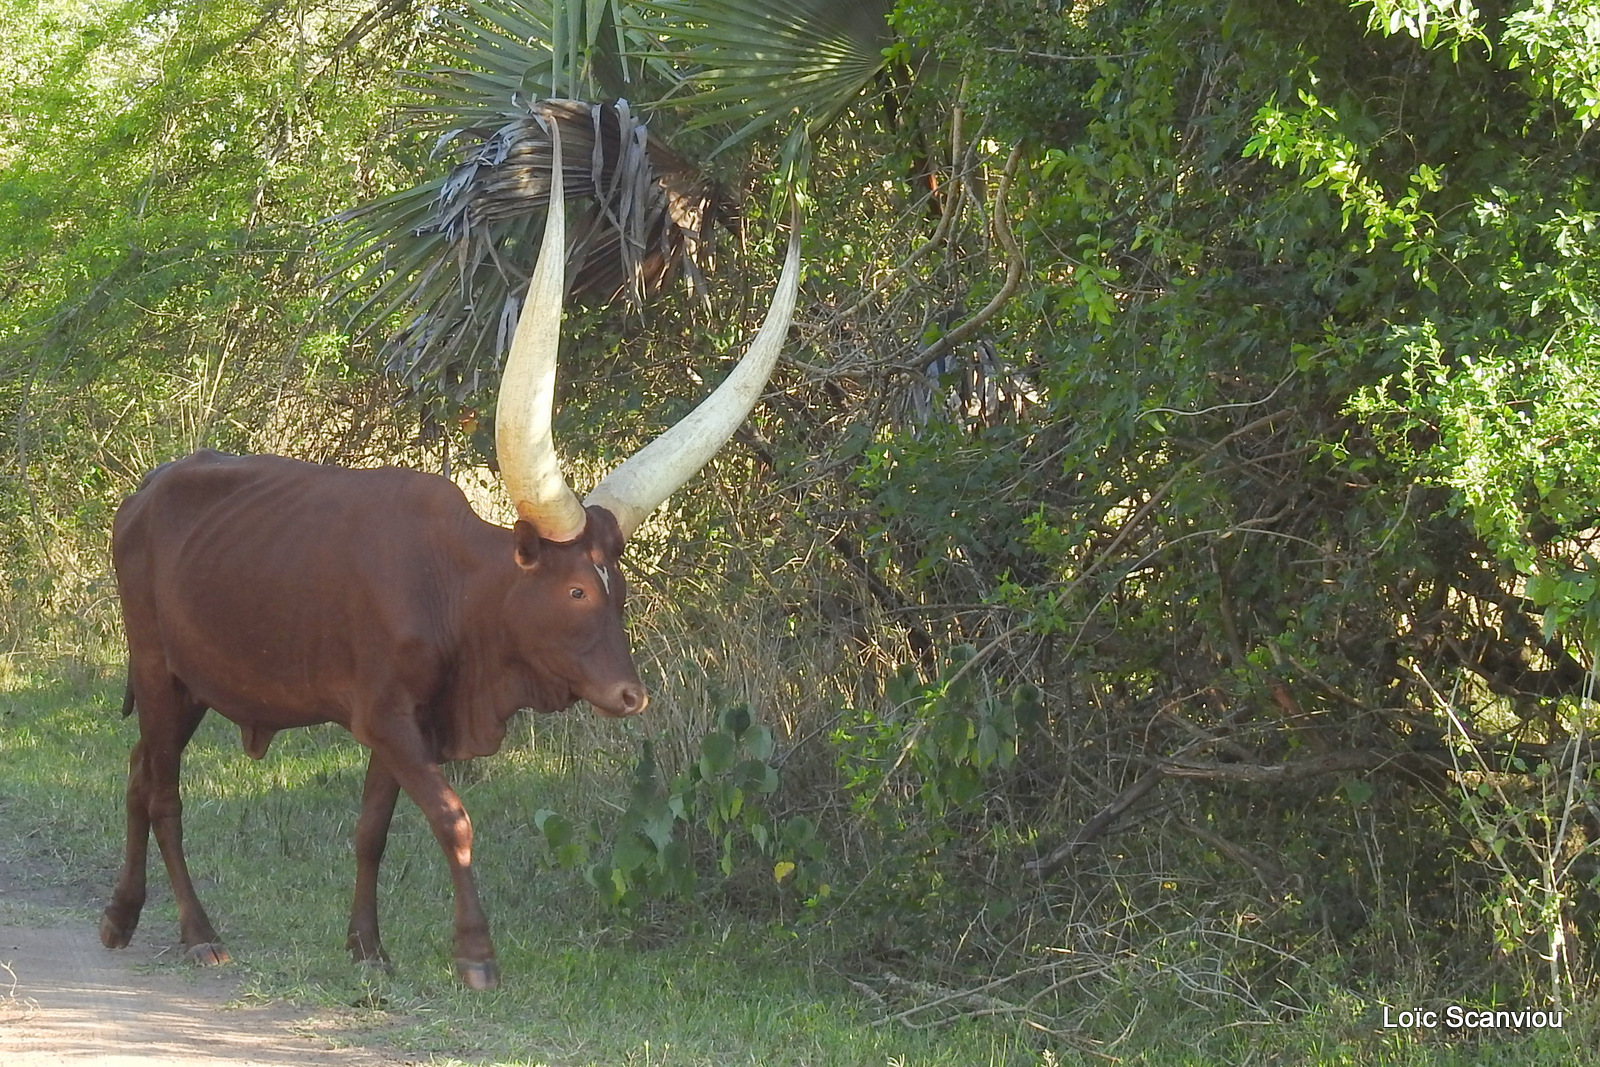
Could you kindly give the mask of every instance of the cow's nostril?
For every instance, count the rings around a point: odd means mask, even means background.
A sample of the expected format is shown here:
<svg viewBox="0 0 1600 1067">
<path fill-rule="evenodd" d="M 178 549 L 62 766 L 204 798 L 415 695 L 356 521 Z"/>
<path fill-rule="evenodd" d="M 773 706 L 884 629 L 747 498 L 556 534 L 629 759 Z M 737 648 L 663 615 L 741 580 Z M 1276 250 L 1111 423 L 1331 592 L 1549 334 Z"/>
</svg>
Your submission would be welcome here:
<svg viewBox="0 0 1600 1067">
<path fill-rule="evenodd" d="M 649 702 L 648 691 L 641 684 L 626 684 L 622 687 L 620 695 L 624 714 L 631 715 L 637 714 L 645 710 Z"/>
</svg>

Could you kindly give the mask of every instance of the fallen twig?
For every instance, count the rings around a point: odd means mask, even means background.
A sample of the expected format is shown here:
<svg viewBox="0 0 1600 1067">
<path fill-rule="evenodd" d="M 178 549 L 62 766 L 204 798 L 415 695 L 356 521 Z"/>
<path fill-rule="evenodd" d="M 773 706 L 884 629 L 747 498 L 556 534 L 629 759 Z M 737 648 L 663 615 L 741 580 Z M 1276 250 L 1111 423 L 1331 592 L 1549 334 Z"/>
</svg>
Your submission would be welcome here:
<svg viewBox="0 0 1600 1067">
<path fill-rule="evenodd" d="M 1186 747 L 1176 755 L 1159 761 L 1086 822 L 1065 842 L 1059 845 L 1046 857 L 1024 863 L 1023 870 L 1040 875 L 1052 873 L 1085 846 L 1104 834 L 1116 820 L 1158 785 L 1163 778 L 1175 778 L 1262 783 L 1293 781 L 1326 774 L 1376 770 L 1396 762 L 1401 755 L 1371 750 L 1348 750 L 1325 753 L 1308 758 L 1272 764 L 1188 760 L 1183 757 L 1203 743 L 1198 741 Z M 1246 866 L 1257 867 L 1259 863 L 1246 863 Z"/>
<path fill-rule="evenodd" d="M 1047 873 L 1062 865 L 1083 847 L 1098 838 L 1129 808 L 1158 785 L 1164 775 L 1159 765 L 1152 767 L 1099 812 L 1082 825 L 1070 839 L 1052 851 L 1048 857 L 1024 863 L 1023 869 L 1033 873 Z"/>
</svg>

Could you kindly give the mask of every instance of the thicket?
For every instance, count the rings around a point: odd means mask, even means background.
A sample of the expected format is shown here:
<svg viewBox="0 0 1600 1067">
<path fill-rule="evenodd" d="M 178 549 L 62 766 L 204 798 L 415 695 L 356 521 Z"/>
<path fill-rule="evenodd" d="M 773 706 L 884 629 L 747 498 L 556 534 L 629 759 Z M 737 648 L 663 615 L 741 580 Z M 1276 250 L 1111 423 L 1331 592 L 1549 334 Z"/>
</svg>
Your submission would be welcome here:
<svg viewBox="0 0 1600 1067">
<path fill-rule="evenodd" d="M 808 928 L 851 931 L 842 966 L 903 1023 L 990 1014 L 1057 1033 L 1115 1038 L 1153 999 L 1205 1015 L 1272 1019 L 1373 997 L 1573 1001 L 1594 988 L 1599 831 L 1590 686 L 1600 615 L 1593 550 L 1600 468 L 1591 428 L 1600 396 L 1593 121 L 1600 112 L 1600 5 L 1219 0 L 1079 4 L 904 1 L 869 29 L 886 48 L 846 111 L 790 137 L 781 78 L 728 106 L 736 64 L 652 113 L 652 129 L 718 181 L 743 218 L 722 232 L 704 292 L 669 289 L 638 307 L 597 302 L 572 320 L 557 435 L 579 481 L 677 417 L 754 315 L 774 274 L 773 165 L 804 173 L 808 273 L 787 360 L 751 424 L 632 546 L 634 643 L 657 696 L 649 746 L 627 754 L 627 813 L 541 812 L 552 855 L 625 909 L 673 894 Z M 481 463 L 492 393 L 391 372 L 380 329 L 359 335 L 328 276 L 320 219 L 443 172 L 394 72 L 458 58 L 463 26 L 494 24 L 478 5 L 457 18 L 408 4 L 102 5 L 9 0 L 0 20 L 0 405 L 8 460 L 0 490 L 8 652 L 115 664 L 117 628 L 104 548 L 112 508 L 150 465 L 200 444 L 347 462 Z M 717 72 L 666 4 L 613 5 L 589 48 L 618 29 L 665 42 L 638 74 Z M 783 120 L 712 148 L 775 107 Z M 749 8 L 706 1 L 701 19 Z"/>
</svg>

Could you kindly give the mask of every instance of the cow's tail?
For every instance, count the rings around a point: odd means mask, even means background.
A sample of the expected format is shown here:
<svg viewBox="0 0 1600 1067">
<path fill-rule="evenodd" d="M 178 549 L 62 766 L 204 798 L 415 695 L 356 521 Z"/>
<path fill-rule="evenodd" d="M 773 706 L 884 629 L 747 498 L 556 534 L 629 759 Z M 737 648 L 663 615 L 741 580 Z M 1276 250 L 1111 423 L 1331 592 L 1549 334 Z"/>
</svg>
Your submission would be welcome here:
<svg viewBox="0 0 1600 1067">
<path fill-rule="evenodd" d="M 131 715 L 135 708 L 135 700 L 130 677 L 125 686 L 125 692 L 121 710 L 121 715 L 125 718 Z"/>
</svg>

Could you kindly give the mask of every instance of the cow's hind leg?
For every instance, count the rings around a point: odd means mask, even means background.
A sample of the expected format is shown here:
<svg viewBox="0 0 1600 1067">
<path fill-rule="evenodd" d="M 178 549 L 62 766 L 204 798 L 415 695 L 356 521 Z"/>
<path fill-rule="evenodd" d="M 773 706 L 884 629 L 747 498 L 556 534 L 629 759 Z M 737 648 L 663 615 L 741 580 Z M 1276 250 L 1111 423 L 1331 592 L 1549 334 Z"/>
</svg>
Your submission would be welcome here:
<svg viewBox="0 0 1600 1067">
<path fill-rule="evenodd" d="M 377 885 L 379 868 L 400 789 L 399 783 L 375 753 L 370 756 L 363 789 L 362 806 L 354 838 L 356 862 L 356 883 L 348 930 L 347 947 L 357 962 L 390 969 L 389 959 L 382 947 L 377 920 Z"/>
<path fill-rule="evenodd" d="M 205 714 L 206 707 L 196 702 L 178 680 L 169 676 L 153 682 L 135 677 L 134 684 L 141 736 L 131 760 L 128 799 L 128 840 L 124 870 L 102 921 L 102 940 L 111 948 L 127 944 L 144 897 L 146 829 L 153 831 L 171 883 L 178 911 L 181 942 L 192 960 L 203 965 L 222 964 L 229 959 L 194 889 L 183 852 L 179 779 L 181 754 Z"/>
<path fill-rule="evenodd" d="M 100 929 L 101 942 L 108 948 L 122 948 L 128 944 L 137 926 L 146 897 L 147 848 L 150 829 L 149 809 L 145 786 L 144 741 L 135 742 L 131 755 L 126 795 L 126 837 L 124 863 L 111 899 L 103 913 Z"/>
<path fill-rule="evenodd" d="M 182 751 L 205 714 L 205 708 L 180 698 L 184 713 L 148 752 L 151 825 L 171 883 L 178 911 L 180 938 L 191 960 L 201 965 L 216 965 L 228 962 L 229 957 L 197 896 L 188 870 L 182 842 L 182 804 L 179 789 L 180 760 Z"/>
</svg>

